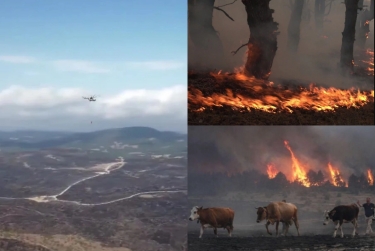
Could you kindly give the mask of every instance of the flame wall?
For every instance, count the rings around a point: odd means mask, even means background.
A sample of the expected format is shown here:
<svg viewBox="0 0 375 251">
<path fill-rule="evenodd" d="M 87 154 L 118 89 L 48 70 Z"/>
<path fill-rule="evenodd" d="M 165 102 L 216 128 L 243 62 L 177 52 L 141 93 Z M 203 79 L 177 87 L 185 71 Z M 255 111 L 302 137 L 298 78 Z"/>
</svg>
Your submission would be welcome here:
<svg viewBox="0 0 375 251">
<path fill-rule="evenodd" d="M 342 176 L 346 182 L 350 174 L 366 173 L 369 168 L 374 169 L 375 163 L 373 156 L 375 156 L 375 128 L 359 126 L 336 127 L 322 126 L 306 126 L 302 127 L 292 126 L 189 126 L 188 136 L 189 140 L 189 172 L 225 172 L 229 174 L 240 173 L 247 170 L 256 169 L 267 175 L 267 165 L 271 163 L 289 178 L 293 176 L 291 154 L 285 146 L 284 140 L 288 141 L 291 148 L 299 162 L 308 170 L 323 171 L 326 178 L 330 179 L 328 163 L 331 163 L 333 167 L 339 169 Z"/>
</svg>

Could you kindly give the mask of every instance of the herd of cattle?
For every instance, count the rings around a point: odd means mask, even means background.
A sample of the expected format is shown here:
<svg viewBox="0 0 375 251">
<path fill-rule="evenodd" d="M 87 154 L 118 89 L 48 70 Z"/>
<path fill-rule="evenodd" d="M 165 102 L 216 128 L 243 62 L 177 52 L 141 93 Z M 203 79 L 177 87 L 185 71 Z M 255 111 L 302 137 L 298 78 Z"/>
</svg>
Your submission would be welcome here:
<svg viewBox="0 0 375 251">
<path fill-rule="evenodd" d="M 256 222 L 259 223 L 266 220 L 266 229 L 268 234 L 272 235 L 268 228 L 270 224 L 273 225 L 276 223 L 276 236 L 279 236 L 278 226 L 280 222 L 284 228 L 282 230 L 284 235 L 286 235 L 290 226 L 294 223 L 299 237 L 299 233 L 298 210 L 296 206 L 284 200 L 280 202 L 272 202 L 266 206 L 256 208 L 257 212 L 257 218 Z M 196 221 L 201 224 L 199 239 L 201 238 L 205 228 L 213 228 L 215 236 L 217 236 L 217 229 L 222 228 L 227 229 L 230 237 L 233 231 L 233 223 L 235 212 L 230 208 L 205 208 L 196 206 L 191 210 L 190 221 L 198 220 Z M 352 234 L 353 238 L 357 233 L 358 223 L 359 208 L 356 204 L 344 205 L 337 206 L 330 211 L 324 211 L 324 220 L 323 225 L 327 225 L 329 221 L 334 222 L 335 226 L 333 237 L 336 237 L 337 231 L 340 227 L 342 239 L 344 236 L 342 226 L 343 223 L 352 223 L 354 227 Z"/>
</svg>

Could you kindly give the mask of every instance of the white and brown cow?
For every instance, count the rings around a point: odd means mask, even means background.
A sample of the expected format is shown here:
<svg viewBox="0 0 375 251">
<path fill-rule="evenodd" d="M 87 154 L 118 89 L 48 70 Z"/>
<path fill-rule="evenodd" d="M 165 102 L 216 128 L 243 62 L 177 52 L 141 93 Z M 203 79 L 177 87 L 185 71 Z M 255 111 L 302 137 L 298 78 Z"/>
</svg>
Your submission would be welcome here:
<svg viewBox="0 0 375 251">
<path fill-rule="evenodd" d="M 351 223 L 355 226 L 354 227 L 352 234 L 353 238 L 354 237 L 356 233 L 356 229 L 358 228 L 358 221 L 359 207 L 355 204 L 354 203 L 350 205 L 341 205 L 337 206 L 330 211 L 328 211 L 328 210 L 324 212 L 324 220 L 323 225 L 327 225 L 329 221 L 331 221 L 336 225 L 334 230 L 333 237 L 336 237 L 337 230 L 340 228 L 341 232 L 341 238 L 345 237 L 344 236 L 342 228 L 342 224 L 345 223 Z"/>
<path fill-rule="evenodd" d="M 268 228 L 269 225 L 276 223 L 276 236 L 278 236 L 278 228 L 280 221 L 283 225 L 283 231 L 285 236 L 293 222 L 294 222 L 297 230 L 298 236 L 300 236 L 299 229 L 299 225 L 297 211 L 298 213 L 297 207 L 291 203 L 287 203 L 284 201 L 281 202 L 272 202 L 264 207 L 260 207 L 256 208 L 257 210 L 257 224 L 266 219 L 266 228 L 268 234 L 272 235 Z"/>
<path fill-rule="evenodd" d="M 196 206 L 192 208 L 190 217 L 189 218 L 190 221 L 198 220 L 201 225 L 200 234 L 199 238 L 201 238 L 203 234 L 204 228 L 214 228 L 214 233 L 218 238 L 217 232 L 217 228 L 222 228 L 227 229 L 230 237 L 233 230 L 234 211 L 230 208 L 205 208 Z"/>
</svg>

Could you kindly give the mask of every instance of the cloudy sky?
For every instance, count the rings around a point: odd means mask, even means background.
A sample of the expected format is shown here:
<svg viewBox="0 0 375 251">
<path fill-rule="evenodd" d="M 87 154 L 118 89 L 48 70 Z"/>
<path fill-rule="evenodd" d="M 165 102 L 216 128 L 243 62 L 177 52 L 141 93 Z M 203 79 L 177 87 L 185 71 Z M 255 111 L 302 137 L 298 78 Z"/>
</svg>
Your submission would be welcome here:
<svg viewBox="0 0 375 251">
<path fill-rule="evenodd" d="M 141 1 L 97 0 L 67 0 L 61 1 L 39 0 L 18 1 L 10 0 L 2 0 L 0 12 L 0 130 L 37 129 L 86 131 L 106 128 L 142 125 L 164 130 L 186 131 L 187 117 L 187 77 L 186 73 L 187 61 L 187 20 L 186 1 L 167 0 L 162 3 L 152 0 Z M 81 96 L 98 95 L 98 102 L 89 102 Z"/>
</svg>

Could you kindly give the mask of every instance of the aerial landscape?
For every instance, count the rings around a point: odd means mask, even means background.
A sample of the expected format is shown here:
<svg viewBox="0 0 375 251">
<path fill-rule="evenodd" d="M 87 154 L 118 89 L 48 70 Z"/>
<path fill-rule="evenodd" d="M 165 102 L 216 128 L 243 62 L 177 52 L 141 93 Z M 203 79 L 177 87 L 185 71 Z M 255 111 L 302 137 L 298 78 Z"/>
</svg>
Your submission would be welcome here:
<svg viewBox="0 0 375 251">
<path fill-rule="evenodd" d="M 374 128 L 359 126 L 338 127 L 320 126 L 275 126 L 271 127 L 257 126 L 189 126 L 188 137 L 188 185 L 189 211 L 193 217 L 195 207 L 206 209 L 217 207 L 222 208 L 231 208 L 234 212 L 232 238 L 225 229 L 217 228 L 217 238 L 211 228 L 205 228 L 202 234 L 196 220 L 192 219 L 188 226 L 188 250 L 261 250 L 372 250 L 375 246 L 374 233 L 366 234 L 367 225 L 363 208 L 359 207 L 358 224 L 355 236 L 352 238 L 353 224 L 349 222 L 342 225 L 343 239 L 339 229 L 333 238 L 335 224 L 331 222 L 324 226 L 325 212 L 333 209 L 339 205 L 349 205 L 357 202 L 362 206 L 368 196 L 374 203 L 375 180 L 374 143 Z M 261 207 L 265 207 L 271 202 L 279 202 L 284 201 L 296 205 L 299 225 L 299 237 L 294 223 L 292 223 L 286 236 L 275 237 L 275 224 L 269 226 L 271 235 L 266 232 L 265 221 L 257 222 L 257 210 Z M 198 221 L 203 221 L 201 216 Z"/>
<path fill-rule="evenodd" d="M 188 91 L 188 117 L 189 125 L 374 125 L 374 0 L 350 0 L 346 1 L 324 0 L 264 0 L 244 0 L 240 1 L 215 0 L 202 2 L 189 0 Z"/>
<path fill-rule="evenodd" d="M 186 221 L 183 217 L 187 209 L 186 205 L 187 181 L 186 156 L 187 149 L 186 134 L 159 131 L 145 127 L 130 127 L 119 129 L 112 129 L 88 133 L 40 132 L 27 131 L 11 132 L 0 132 L 0 243 L 7 243 L 1 245 L 11 245 L 12 241 L 22 242 L 26 245 L 39 245 L 49 250 L 181 250 L 186 237 Z"/>
<path fill-rule="evenodd" d="M 186 4 L 179 1 L 167 0 L 165 6 L 151 0 L 145 9 L 144 3 L 137 1 L 98 0 L 32 1 L 20 2 L 9 0 L 3 0 L 0 9 L 0 133 L 0 251 L 186 251 L 187 203 L 187 105 L 186 99 L 187 35 Z"/>
</svg>

